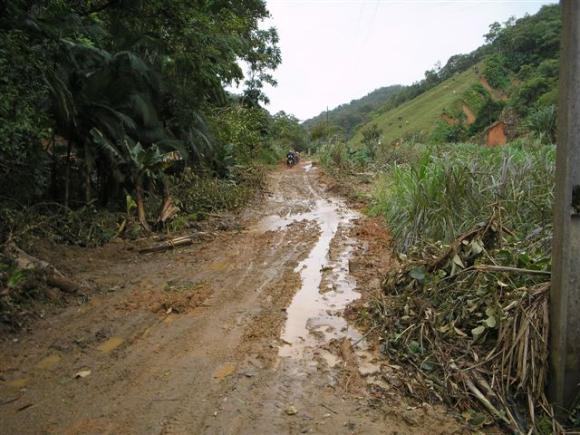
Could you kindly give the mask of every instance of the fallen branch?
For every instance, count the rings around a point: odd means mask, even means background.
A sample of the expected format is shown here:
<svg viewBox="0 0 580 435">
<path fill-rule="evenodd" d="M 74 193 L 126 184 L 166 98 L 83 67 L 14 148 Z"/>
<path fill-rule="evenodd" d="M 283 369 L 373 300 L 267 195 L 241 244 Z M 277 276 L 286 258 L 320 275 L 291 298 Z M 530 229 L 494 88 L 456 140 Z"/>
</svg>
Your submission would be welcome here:
<svg viewBox="0 0 580 435">
<path fill-rule="evenodd" d="M 380 325 L 377 324 L 371 328 L 362 336 L 356 341 L 352 344 L 353 349 L 356 345 L 357 345 L 363 340 L 369 336 L 373 331 L 377 329 Z"/>
<path fill-rule="evenodd" d="M 510 420 L 494 406 L 474 384 L 470 379 L 466 379 L 465 384 L 472 393 L 489 412 L 501 421 L 505 423 L 506 425 L 510 426 Z"/>
<path fill-rule="evenodd" d="M 386 332 L 382 334 L 389 357 L 414 367 L 417 377 L 412 394 L 424 400 L 436 395 L 441 400 L 462 410 L 479 409 L 491 415 L 493 419 L 515 433 L 522 433 L 523 428 L 537 433 L 547 419 L 554 419 L 544 392 L 548 365 L 548 294 L 551 272 L 522 268 L 514 261 L 523 243 L 519 238 L 506 239 L 501 247 L 497 245 L 503 231 L 501 222 L 491 221 L 486 225 L 480 225 L 462 235 L 448 247 L 439 247 L 440 255 L 435 256 L 429 251 L 410 251 L 412 256 L 400 268 L 388 274 L 383 282 L 384 292 L 380 301 L 370 312 Z M 548 258 L 545 250 L 524 245 L 535 257 Z M 511 258 L 514 263 L 503 265 L 505 251 L 513 254 Z M 498 282 L 499 274 L 503 274 L 506 279 Z"/>
<path fill-rule="evenodd" d="M 333 413 L 338 415 L 338 412 L 333 409 L 325 404 L 324 403 L 320 403 L 320 407 L 321 406 L 330 411 Z"/>
<path fill-rule="evenodd" d="M 525 274 L 551 276 L 551 272 L 549 271 L 537 270 L 520 268 L 504 266 L 490 265 L 478 265 L 473 267 L 474 270 L 481 272 L 505 272 Z"/>
<path fill-rule="evenodd" d="M 46 280 L 47 284 L 53 287 L 55 287 L 67 293 L 81 293 L 83 289 L 81 285 L 76 282 L 69 279 L 57 273 L 47 274 Z M 55 270 L 54 272 L 59 272 Z"/>
<path fill-rule="evenodd" d="M 180 247 L 191 245 L 199 241 L 201 237 L 208 234 L 204 232 L 199 232 L 192 235 L 175 238 L 152 246 L 139 250 L 139 253 L 147 253 L 160 252 L 173 249 Z"/>
<path fill-rule="evenodd" d="M 83 288 L 80 284 L 68 278 L 51 264 L 45 261 L 39 259 L 27 253 L 18 247 L 13 243 L 7 243 L 5 250 L 5 254 L 14 260 L 18 269 L 41 272 L 45 277 L 46 283 L 51 286 L 58 288 L 63 291 L 69 293 L 77 293 L 82 292 Z"/>
<path fill-rule="evenodd" d="M 470 230 L 459 236 L 447 249 L 444 254 L 440 255 L 433 263 L 428 266 L 427 270 L 430 272 L 442 268 L 457 251 L 464 241 L 472 238 L 476 235 L 484 233 L 487 227 L 477 227 Z"/>
</svg>

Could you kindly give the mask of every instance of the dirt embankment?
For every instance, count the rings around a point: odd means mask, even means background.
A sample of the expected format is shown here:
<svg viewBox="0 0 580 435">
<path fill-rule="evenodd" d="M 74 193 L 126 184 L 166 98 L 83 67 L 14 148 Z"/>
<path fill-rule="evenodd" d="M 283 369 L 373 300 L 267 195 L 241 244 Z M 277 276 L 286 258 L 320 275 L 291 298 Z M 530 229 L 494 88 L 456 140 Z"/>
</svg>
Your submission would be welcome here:
<svg viewBox="0 0 580 435">
<path fill-rule="evenodd" d="M 362 295 L 362 302 L 370 299 L 380 284 L 380 273 L 391 261 L 386 252 L 389 237 L 379 225 L 356 213 L 327 191 L 315 167 L 306 164 L 276 171 L 270 176 L 269 197 L 240 216 L 240 230 L 220 233 L 212 240 L 172 251 L 142 255 L 123 243 L 93 250 L 56 247 L 43 255 L 79 280 L 92 281 L 105 290 L 87 302 L 67 308 L 36 323 L 31 331 L 3 337 L 0 343 L 0 432 L 7 433 L 295 433 L 455 433 L 463 430 L 444 409 L 409 402 L 399 390 L 404 382 L 376 356 L 376 350 L 348 318 L 346 306 Z"/>
</svg>

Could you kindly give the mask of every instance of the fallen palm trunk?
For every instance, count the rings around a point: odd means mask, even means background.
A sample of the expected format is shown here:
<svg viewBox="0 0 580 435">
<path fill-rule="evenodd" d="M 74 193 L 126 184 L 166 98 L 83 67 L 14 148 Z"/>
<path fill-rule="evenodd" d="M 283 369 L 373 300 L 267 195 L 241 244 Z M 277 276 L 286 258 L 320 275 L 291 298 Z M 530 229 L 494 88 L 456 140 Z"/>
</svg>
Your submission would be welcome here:
<svg viewBox="0 0 580 435">
<path fill-rule="evenodd" d="M 202 232 L 197 232 L 197 233 L 168 240 L 158 244 L 139 250 L 139 253 L 145 253 L 162 252 L 168 250 L 174 249 L 179 247 L 188 246 L 200 241 L 203 237 L 208 235 L 208 233 Z"/>
</svg>

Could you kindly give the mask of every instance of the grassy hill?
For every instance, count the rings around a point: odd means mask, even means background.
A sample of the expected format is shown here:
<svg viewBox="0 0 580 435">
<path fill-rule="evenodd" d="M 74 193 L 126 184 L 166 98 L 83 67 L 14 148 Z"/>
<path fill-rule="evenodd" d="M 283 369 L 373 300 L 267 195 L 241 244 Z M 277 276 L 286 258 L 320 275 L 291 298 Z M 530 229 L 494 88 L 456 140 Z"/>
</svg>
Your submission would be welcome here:
<svg viewBox="0 0 580 435">
<path fill-rule="evenodd" d="M 382 144 L 389 144 L 397 141 L 402 138 L 409 138 L 413 136 L 422 139 L 430 137 L 436 127 L 443 117 L 454 118 L 461 118 L 464 104 L 473 112 L 478 112 L 480 104 L 471 97 L 471 90 L 480 86 L 480 77 L 477 71 L 480 69 L 480 64 L 454 76 L 415 98 L 391 110 L 384 112 L 379 111 L 374 113 L 367 125 L 375 124 L 382 131 L 381 140 Z M 350 142 L 354 145 L 362 141 L 363 126 L 357 130 Z"/>
<path fill-rule="evenodd" d="M 328 114 L 329 123 L 336 126 L 340 126 L 347 138 L 351 137 L 356 127 L 368 121 L 370 114 L 377 109 L 383 106 L 388 100 L 392 96 L 404 88 L 400 85 L 393 85 L 379 88 L 373 91 L 361 98 L 350 101 L 349 103 L 343 104 L 329 111 Z M 304 121 L 303 125 L 307 128 L 311 128 L 320 123 L 326 123 L 326 110 L 313 118 Z"/>
</svg>

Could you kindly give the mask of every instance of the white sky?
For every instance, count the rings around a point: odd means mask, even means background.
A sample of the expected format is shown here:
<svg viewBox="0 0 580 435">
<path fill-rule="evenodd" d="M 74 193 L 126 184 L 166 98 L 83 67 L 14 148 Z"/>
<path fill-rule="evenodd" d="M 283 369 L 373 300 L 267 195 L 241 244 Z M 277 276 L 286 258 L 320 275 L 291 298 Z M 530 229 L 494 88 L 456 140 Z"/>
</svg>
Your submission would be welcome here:
<svg viewBox="0 0 580 435">
<path fill-rule="evenodd" d="M 302 120 L 312 117 L 324 110 L 363 96 L 376 88 L 393 84 L 410 84 L 423 78 L 425 70 L 432 68 L 438 60 L 444 64 L 451 55 L 469 52 L 481 45 L 490 23 L 506 21 L 510 16 L 520 17 L 528 13 L 535 13 L 543 4 L 556 3 L 556 0 L 311 0 L 266 0 L 272 18 L 264 25 L 277 27 L 279 35 L 283 62 L 274 73 L 279 85 L 266 91 L 271 101 L 268 109 L 273 113 L 282 110 L 293 114 Z"/>
</svg>

